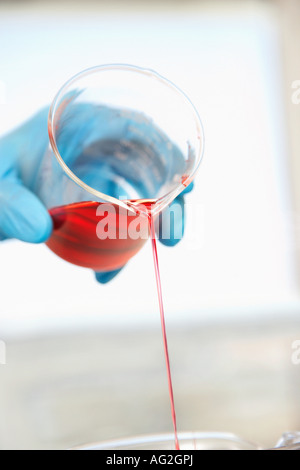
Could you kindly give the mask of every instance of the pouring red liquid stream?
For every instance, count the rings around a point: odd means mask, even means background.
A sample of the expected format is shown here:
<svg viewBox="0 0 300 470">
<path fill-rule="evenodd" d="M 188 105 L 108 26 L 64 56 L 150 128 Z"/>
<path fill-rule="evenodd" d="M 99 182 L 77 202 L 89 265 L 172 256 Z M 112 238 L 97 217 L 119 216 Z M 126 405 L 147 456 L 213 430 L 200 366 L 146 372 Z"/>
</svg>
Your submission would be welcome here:
<svg viewBox="0 0 300 470">
<path fill-rule="evenodd" d="M 175 439 L 175 448 L 179 451 L 176 417 L 169 355 L 163 302 L 155 230 L 155 222 L 151 211 L 151 207 L 154 201 L 137 200 L 129 202 L 137 209 L 136 214 L 130 214 L 116 205 L 106 205 L 102 212 L 103 203 L 95 202 L 82 202 L 55 208 L 49 211 L 53 221 L 54 229 L 53 233 L 47 244 L 50 249 L 63 259 L 73 264 L 92 269 L 97 272 L 114 270 L 120 268 L 143 247 L 148 237 L 133 239 L 130 235 L 130 224 L 137 222 L 141 232 L 151 236 L 154 263 L 158 296 L 165 357 L 172 417 Z M 108 237 L 100 240 L 97 234 L 97 227 L 105 237 L 105 228 L 113 230 L 114 238 Z M 139 210 L 139 206 L 143 209 L 143 215 Z M 110 207 L 109 211 L 105 210 Z"/>
<path fill-rule="evenodd" d="M 159 266 L 158 259 L 156 239 L 154 222 L 153 218 L 150 213 L 149 218 L 150 232 L 151 234 L 154 263 L 156 279 L 158 296 L 159 302 L 160 313 L 164 347 L 165 357 L 166 362 L 169 393 L 170 400 L 173 425 L 175 437 L 175 449 L 180 450 L 178 438 L 176 416 L 172 381 L 170 364 L 167 338 L 165 322 L 165 318 L 163 301 L 161 283 Z"/>
</svg>

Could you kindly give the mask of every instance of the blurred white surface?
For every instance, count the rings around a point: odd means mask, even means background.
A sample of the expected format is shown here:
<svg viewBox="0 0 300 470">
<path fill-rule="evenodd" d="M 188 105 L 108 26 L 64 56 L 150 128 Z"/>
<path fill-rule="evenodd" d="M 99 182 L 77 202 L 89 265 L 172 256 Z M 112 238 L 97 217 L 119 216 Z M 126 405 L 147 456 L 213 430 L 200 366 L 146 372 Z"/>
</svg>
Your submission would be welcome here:
<svg viewBox="0 0 300 470">
<path fill-rule="evenodd" d="M 45 335 L 8 342 L 8 366 L 0 366 L 0 449 L 65 449 L 88 443 L 160 432 L 171 432 L 172 426 L 162 345 L 159 327 L 119 332 L 113 326 L 107 331 L 94 331 L 68 334 Z M 212 431 L 233 432 L 244 439 L 259 443 L 264 448 L 272 448 L 284 431 L 300 429 L 299 385 L 300 381 L 299 367 L 291 363 L 291 345 L 295 332 L 295 322 L 262 320 L 242 326 L 236 319 L 198 328 L 183 325 L 179 328 L 169 328 L 169 341 L 177 419 L 179 431 Z"/>
<path fill-rule="evenodd" d="M 203 122 L 206 138 L 206 151 L 193 194 L 188 195 L 186 239 L 174 249 L 160 247 L 160 259 L 167 320 L 185 322 L 190 318 L 219 320 L 220 316 L 244 316 L 296 313 L 299 307 L 291 232 L 291 210 L 286 164 L 285 122 L 283 100 L 281 93 L 281 67 L 276 18 L 270 5 L 253 10 L 241 6 L 229 14 L 210 8 L 181 11 L 116 11 L 69 9 L 28 9 L 24 6 L 14 10 L 0 9 L 0 42 L 6 46 L 0 49 L 0 81 L 5 84 L 6 98 L 0 109 L 0 133 L 6 131 L 52 100 L 59 87 L 76 72 L 101 63 L 125 62 L 152 68 L 173 81 L 187 93 L 198 109 Z M 135 326 L 159 321 L 150 245 L 135 258 L 118 278 L 105 287 L 95 284 L 92 273 L 67 264 L 53 255 L 45 246 L 28 246 L 15 242 L 0 244 L 0 277 L 1 293 L 0 306 L 1 338 L 11 334 L 94 325 Z"/>
</svg>

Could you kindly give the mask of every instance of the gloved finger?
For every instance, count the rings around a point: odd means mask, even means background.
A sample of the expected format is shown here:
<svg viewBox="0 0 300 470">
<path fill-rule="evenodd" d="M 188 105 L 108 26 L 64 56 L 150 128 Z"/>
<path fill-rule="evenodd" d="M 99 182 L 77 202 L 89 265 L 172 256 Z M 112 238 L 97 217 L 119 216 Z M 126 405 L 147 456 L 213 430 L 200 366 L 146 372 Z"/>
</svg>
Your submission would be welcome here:
<svg viewBox="0 0 300 470">
<path fill-rule="evenodd" d="M 49 142 L 47 127 L 48 108 L 44 108 L 33 117 L 19 127 L 0 139 L 0 178 L 6 177 L 11 172 L 17 173 L 24 185 L 34 191 L 39 171 L 40 166 Z"/>
<path fill-rule="evenodd" d="M 160 241 L 167 246 L 173 246 L 177 244 L 182 238 L 184 234 L 185 216 L 184 195 L 192 191 L 194 187 L 194 183 L 192 181 L 186 188 L 160 216 L 159 218 L 158 227 L 157 231 L 158 231 Z"/>
<path fill-rule="evenodd" d="M 47 127 L 47 123 L 49 108 L 44 108 L 23 125 L 18 135 L 21 149 L 18 156 L 19 172 L 21 178 L 25 185 L 34 191 L 36 186 L 40 168 L 47 148 L 49 144 L 49 140 Z"/>
<path fill-rule="evenodd" d="M 112 271 L 106 272 L 95 273 L 96 279 L 99 283 L 104 284 L 108 283 L 109 282 L 115 277 L 116 277 L 123 268 L 120 268 L 120 269 Z"/>
<path fill-rule="evenodd" d="M 184 195 L 190 193 L 194 188 L 194 182 L 191 182 L 185 189 L 181 194 L 182 195 Z"/>
<path fill-rule="evenodd" d="M 1 233 L 1 229 L 0 231 L 0 242 L 7 240 L 7 237 Z"/>
<path fill-rule="evenodd" d="M 48 212 L 36 196 L 15 179 L 0 180 L 0 232 L 3 238 L 15 238 L 25 242 L 34 243 L 43 243 L 49 238 L 52 232 L 52 220 Z"/>
<path fill-rule="evenodd" d="M 174 246 L 183 238 L 184 232 L 185 217 L 184 198 L 182 195 L 180 195 L 160 214 L 158 218 L 158 222 L 157 231 L 158 237 L 161 243 L 166 246 Z"/>
</svg>

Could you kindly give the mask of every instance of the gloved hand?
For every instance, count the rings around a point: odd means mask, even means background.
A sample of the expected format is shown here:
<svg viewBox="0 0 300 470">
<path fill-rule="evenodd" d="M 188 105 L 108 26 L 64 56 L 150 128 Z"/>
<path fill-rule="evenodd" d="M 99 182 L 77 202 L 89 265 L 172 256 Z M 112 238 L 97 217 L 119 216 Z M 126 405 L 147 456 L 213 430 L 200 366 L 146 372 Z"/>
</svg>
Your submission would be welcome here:
<svg viewBox="0 0 300 470">
<path fill-rule="evenodd" d="M 47 120 L 49 108 L 45 108 L 24 124 L 12 132 L 0 139 L 0 241 L 13 238 L 30 243 L 43 243 L 50 237 L 53 229 L 52 220 L 47 210 L 35 193 L 36 184 L 40 167 L 48 145 Z M 102 283 L 108 282 L 116 276 L 120 270 L 104 273 L 96 273 L 97 280 Z M 175 239 L 176 228 L 172 226 L 170 239 L 161 240 L 166 246 L 174 246 L 180 238 Z M 180 203 L 183 208 L 183 192 L 174 202 Z M 189 192 L 192 188 L 191 184 L 184 192 Z M 177 221 L 183 227 L 182 220 Z"/>
</svg>

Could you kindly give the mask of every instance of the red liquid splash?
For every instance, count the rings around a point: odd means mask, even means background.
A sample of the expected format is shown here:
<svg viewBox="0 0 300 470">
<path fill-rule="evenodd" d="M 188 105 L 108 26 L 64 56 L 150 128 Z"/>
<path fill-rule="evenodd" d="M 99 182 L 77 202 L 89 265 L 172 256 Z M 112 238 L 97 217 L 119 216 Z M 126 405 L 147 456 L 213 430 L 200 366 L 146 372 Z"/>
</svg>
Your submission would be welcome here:
<svg viewBox="0 0 300 470">
<path fill-rule="evenodd" d="M 173 425 L 175 437 L 175 449 L 180 450 L 178 439 L 175 407 L 166 329 L 160 274 L 158 259 L 155 229 L 155 221 L 151 212 L 153 201 L 141 200 L 129 201 L 132 206 L 136 208 L 136 213 L 129 216 L 128 212 L 110 203 L 111 211 L 103 210 L 100 216 L 98 209 L 104 207 L 102 202 L 83 202 L 51 209 L 50 214 L 53 220 L 54 231 L 47 245 L 51 250 L 63 259 L 73 264 L 92 269 L 97 272 L 104 271 L 111 271 L 121 267 L 142 248 L 146 240 L 139 238 L 135 240 L 130 237 L 130 224 L 139 218 L 140 229 L 143 233 L 147 232 L 151 237 L 161 322 L 169 392 Z M 100 240 L 97 235 L 97 228 L 104 219 L 107 227 L 114 227 L 116 236 L 114 239 L 108 238 Z M 143 209 L 144 215 L 140 214 L 139 207 Z M 105 209 L 109 206 L 105 204 Z"/>
</svg>

